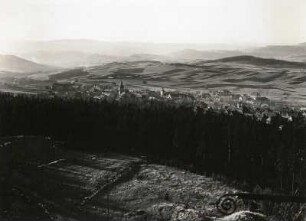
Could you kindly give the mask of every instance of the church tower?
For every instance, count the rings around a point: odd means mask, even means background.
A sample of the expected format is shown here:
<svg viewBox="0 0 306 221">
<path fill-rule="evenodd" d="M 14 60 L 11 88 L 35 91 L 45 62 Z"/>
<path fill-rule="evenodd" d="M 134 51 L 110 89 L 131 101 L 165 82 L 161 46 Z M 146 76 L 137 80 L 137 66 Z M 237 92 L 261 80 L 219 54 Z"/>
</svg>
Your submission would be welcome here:
<svg viewBox="0 0 306 221">
<path fill-rule="evenodd" d="M 122 81 L 121 80 L 119 87 L 119 95 L 121 95 L 124 91 L 124 86 Z"/>
</svg>

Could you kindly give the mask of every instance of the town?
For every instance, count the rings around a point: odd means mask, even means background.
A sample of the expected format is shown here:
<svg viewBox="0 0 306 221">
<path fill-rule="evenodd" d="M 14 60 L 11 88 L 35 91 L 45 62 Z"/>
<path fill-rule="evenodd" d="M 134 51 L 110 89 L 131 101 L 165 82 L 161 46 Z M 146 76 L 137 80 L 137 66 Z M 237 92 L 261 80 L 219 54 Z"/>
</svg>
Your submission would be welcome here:
<svg viewBox="0 0 306 221">
<path fill-rule="evenodd" d="M 82 78 L 71 80 L 38 81 L 25 78 L 15 78 L 14 80 L 10 79 L 2 84 L 3 91 L 13 92 L 14 93 L 35 94 L 39 96 L 52 98 L 59 97 L 64 98 L 93 99 L 97 101 L 114 101 L 134 103 L 151 101 L 152 102 L 165 102 L 171 105 L 177 105 L 206 109 L 213 109 L 220 112 L 229 113 L 236 111 L 249 116 L 255 116 L 259 121 L 264 119 L 268 125 L 272 116 L 279 115 L 291 122 L 293 117 L 301 114 L 306 118 L 306 108 L 299 105 L 286 104 L 286 102 L 277 100 L 270 99 L 259 92 L 255 92 L 250 94 L 246 94 L 234 93 L 227 89 L 218 90 L 216 89 L 193 90 L 189 89 L 184 90 L 180 89 L 139 86 L 127 84 L 123 81 L 86 82 Z"/>
<path fill-rule="evenodd" d="M 303 107 L 287 106 L 284 102 L 273 100 L 261 95 L 259 91 L 251 95 L 234 93 L 227 89 L 221 90 L 214 90 L 196 91 L 188 90 L 184 91 L 167 88 L 158 88 L 154 87 L 146 88 L 138 88 L 134 86 L 126 86 L 123 81 L 116 83 L 112 82 L 100 84 L 86 84 L 75 81 L 69 82 L 64 81 L 53 83 L 44 94 L 50 97 L 82 98 L 85 99 L 93 98 L 95 100 L 101 100 L 127 102 L 134 103 L 144 101 L 159 101 L 177 105 L 199 107 L 203 109 L 212 109 L 225 112 L 237 111 L 247 115 L 254 116 L 261 121 L 265 117 L 268 124 L 272 116 L 278 114 L 289 121 L 292 121 L 292 117 L 302 113 L 305 118 L 306 116 L 306 109 Z"/>
</svg>

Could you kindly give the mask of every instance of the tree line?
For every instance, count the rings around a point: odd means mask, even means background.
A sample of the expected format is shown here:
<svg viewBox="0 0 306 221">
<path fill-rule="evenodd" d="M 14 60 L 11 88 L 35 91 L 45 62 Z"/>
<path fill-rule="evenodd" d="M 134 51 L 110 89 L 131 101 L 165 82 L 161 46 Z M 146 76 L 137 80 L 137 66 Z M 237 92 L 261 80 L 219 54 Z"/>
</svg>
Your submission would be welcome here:
<svg viewBox="0 0 306 221">
<path fill-rule="evenodd" d="M 86 99 L 46 98 L 35 96 L 0 94 L 0 136 L 27 135 L 49 136 L 56 140 L 60 140 L 66 143 L 65 147 L 75 149 L 87 151 L 107 151 L 150 156 L 154 158 L 178 162 L 189 165 L 197 172 L 222 174 L 240 180 L 244 180 L 253 185 L 259 184 L 264 187 L 269 187 L 277 191 L 293 194 L 305 194 L 306 186 L 306 161 L 305 157 L 306 149 L 306 122 L 302 114 L 297 114 L 290 122 L 278 115 L 271 118 L 271 123 L 267 124 L 265 118 L 259 120 L 254 116 L 247 116 L 241 113 L 234 111 L 227 112 L 180 105 L 157 101 L 124 102 Z"/>
</svg>

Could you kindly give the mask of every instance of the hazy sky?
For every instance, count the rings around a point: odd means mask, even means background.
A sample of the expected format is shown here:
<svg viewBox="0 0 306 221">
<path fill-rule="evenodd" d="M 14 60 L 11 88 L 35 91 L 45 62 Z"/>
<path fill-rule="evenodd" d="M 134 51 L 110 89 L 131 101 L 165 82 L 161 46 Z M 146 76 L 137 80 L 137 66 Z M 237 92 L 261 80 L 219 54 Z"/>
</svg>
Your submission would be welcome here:
<svg viewBox="0 0 306 221">
<path fill-rule="evenodd" d="M 202 43 L 224 43 L 228 44 L 237 43 L 293 44 L 306 41 L 306 0 L 0 0 L 0 39 L 17 39 L 40 40 L 79 38 L 86 38 L 110 41 L 124 41 Z"/>
</svg>

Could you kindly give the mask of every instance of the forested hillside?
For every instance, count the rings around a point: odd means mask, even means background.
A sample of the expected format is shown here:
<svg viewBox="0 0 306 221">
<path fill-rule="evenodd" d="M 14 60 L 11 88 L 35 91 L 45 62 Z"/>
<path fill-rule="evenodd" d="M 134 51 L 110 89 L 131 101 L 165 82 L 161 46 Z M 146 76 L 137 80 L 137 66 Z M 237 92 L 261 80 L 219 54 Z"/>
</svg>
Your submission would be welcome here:
<svg viewBox="0 0 306 221">
<path fill-rule="evenodd" d="M 305 154 L 306 150 L 306 123 L 301 113 L 289 121 L 278 115 L 271 118 L 271 123 L 267 124 L 265 119 L 259 120 L 254 116 L 249 116 L 233 111 L 229 112 L 179 106 L 164 102 L 150 101 L 138 103 L 126 103 L 75 99 L 49 98 L 44 98 L 33 96 L 15 96 L 8 94 L 0 94 L 0 136 L 19 135 L 34 135 L 49 136 L 57 140 L 64 141 L 67 147 L 77 149 L 89 151 L 107 151 L 134 154 L 142 154 L 170 162 L 180 162 L 196 172 L 212 174 L 222 174 L 242 181 L 246 180 L 252 186 L 259 185 L 263 187 L 269 187 L 276 191 L 301 195 L 306 188 L 306 178 L 303 173 L 306 168 Z"/>
</svg>

